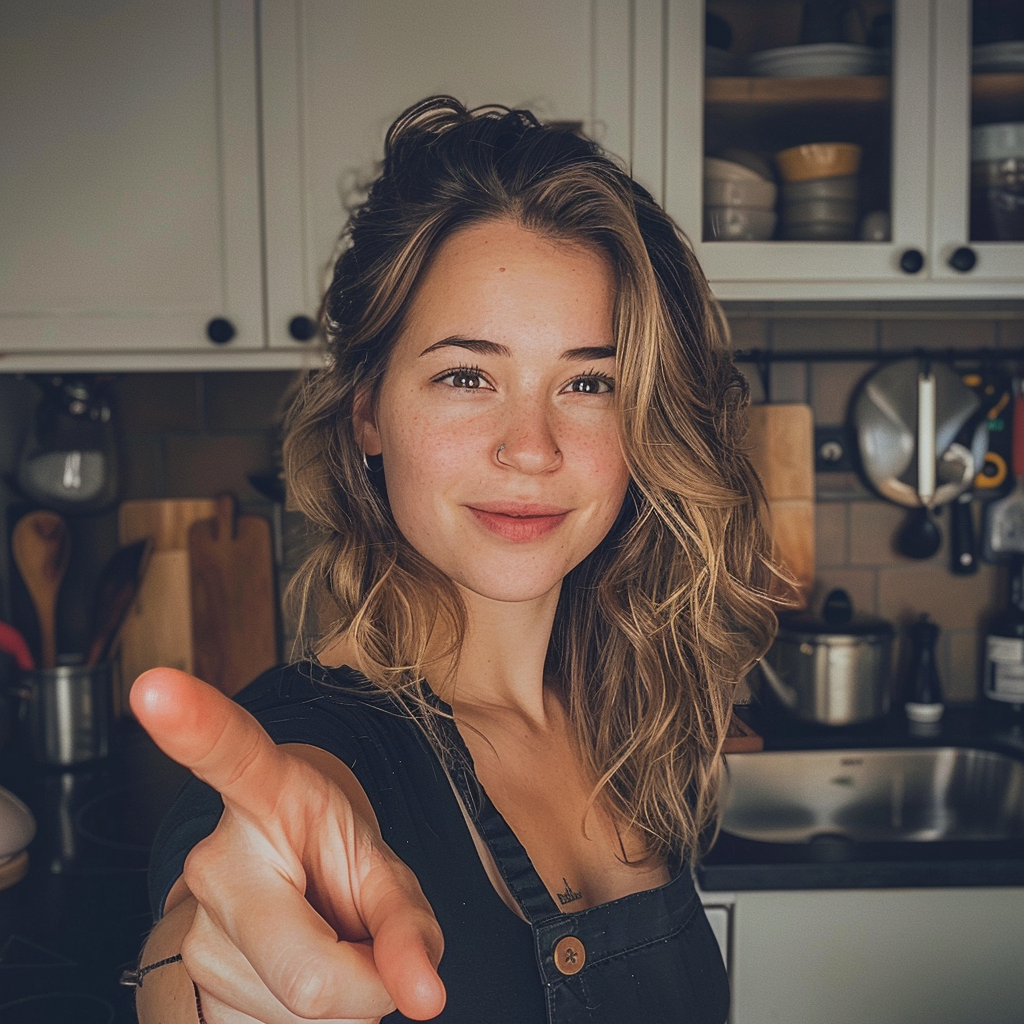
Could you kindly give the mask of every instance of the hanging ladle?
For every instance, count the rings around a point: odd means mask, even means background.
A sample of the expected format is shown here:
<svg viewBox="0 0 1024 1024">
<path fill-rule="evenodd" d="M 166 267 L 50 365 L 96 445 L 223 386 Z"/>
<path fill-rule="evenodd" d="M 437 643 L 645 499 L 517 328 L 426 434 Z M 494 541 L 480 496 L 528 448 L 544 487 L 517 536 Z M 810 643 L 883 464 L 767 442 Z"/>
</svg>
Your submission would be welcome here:
<svg viewBox="0 0 1024 1024">
<path fill-rule="evenodd" d="M 925 559 L 932 557 L 941 546 L 942 532 L 933 518 L 932 509 L 936 485 L 936 429 L 935 376 L 928 361 L 923 360 L 918 374 L 917 385 L 917 489 L 920 506 L 911 509 L 894 540 L 898 551 L 910 558 Z"/>
</svg>

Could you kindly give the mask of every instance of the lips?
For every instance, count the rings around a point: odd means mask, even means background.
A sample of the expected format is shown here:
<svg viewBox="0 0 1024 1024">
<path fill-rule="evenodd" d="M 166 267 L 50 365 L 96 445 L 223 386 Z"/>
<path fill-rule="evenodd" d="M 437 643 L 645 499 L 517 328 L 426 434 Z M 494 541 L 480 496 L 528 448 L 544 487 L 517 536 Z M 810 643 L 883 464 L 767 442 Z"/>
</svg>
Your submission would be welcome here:
<svg viewBox="0 0 1024 1024">
<path fill-rule="evenodd" d="M 570 510 L 554 506 L 530 503 L 487 503 L 467 506 L 478 522 L 491 532 L 513 543 L 524 543 L 539 539 L 557 528 L 565 519 Z"/>
</svg>

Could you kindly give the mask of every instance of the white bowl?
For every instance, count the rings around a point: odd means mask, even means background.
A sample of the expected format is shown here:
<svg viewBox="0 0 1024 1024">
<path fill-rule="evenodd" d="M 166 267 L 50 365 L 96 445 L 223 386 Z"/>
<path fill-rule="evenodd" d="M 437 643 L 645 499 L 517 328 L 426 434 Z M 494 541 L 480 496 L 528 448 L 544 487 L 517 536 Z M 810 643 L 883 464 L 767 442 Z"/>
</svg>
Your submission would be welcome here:
<svg viewBox="0 0 1024 1024">
<path fill-rule="evenodd" d="M 705 157 L 703 162 L 704 176 L 705 180 L 726 180 L 765 181 L 763 177 L 755 171 L 742 164 L 714 157 Z"/>
<path fill-rule="evenodd" d="M 971 129 L 971 159 L 976 162 L 982 161 L 1012 159 L 1024 156 L 1024 121 L 980 125 Z"/>
<path fill-rule="evenodd" d="M 777 196 L 777 188 L 773 182 L 763 180 L 731 179 L 705 179 L 704 184 L 704 205 L 711 207 L 735 206 L 769 209 L 774 207 Z"/>
<path fill-rule="evenodd" d="M 775 228 L 777 216 L 774 211 L 754 208 L 733 206 L 717 207 L 704 206 L 704 238 L 709 241 L 732 240 L 765 240 L 771 238 Z"/>
<path fill-rule="evenodd" d="M 1007 40 L 976 46 L 972 50 L 972 70 L 977 73 L 1015 73 L 1024 72 L 1024 40 Z"/>
<path fill-rule="evenodd" d="M 747 65 L 750 75 L 766 77 L 830 77 L 868 75 L 880 75 L 888 73 L 888 52 L 871 47 L 845 43 L 824 43 L 775 48 L 754 53 L 748 57 Z"/>
</svg>

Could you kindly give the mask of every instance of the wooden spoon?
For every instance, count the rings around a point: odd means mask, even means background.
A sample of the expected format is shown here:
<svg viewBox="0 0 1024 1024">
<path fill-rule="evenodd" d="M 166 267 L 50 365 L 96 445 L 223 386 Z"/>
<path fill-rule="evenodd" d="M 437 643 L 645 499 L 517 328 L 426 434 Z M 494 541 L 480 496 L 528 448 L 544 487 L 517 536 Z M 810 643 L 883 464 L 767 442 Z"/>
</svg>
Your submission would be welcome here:
<svg viewBox="0 0 1024 1024">
<path fill-rule="evenodd" d="M 53 669 L 56 664 L 56 608 L 58 592 L 70 558 L 70 540 L 67 524 L 61 516 L 49 511 L 35 511 L 24 516 L 15 525 L 12 536 L 12 547 L 15 562 L 33 602 L 39 624 L 41 647 L 41 669 Z"/>
</svg>

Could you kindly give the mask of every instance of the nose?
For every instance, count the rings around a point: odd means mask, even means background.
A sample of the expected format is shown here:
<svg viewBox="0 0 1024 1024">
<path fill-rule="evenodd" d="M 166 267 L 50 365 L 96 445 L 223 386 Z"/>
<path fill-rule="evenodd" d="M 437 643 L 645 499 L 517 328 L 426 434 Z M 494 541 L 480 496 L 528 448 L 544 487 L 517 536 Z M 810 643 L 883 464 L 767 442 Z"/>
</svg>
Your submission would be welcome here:
<svg viewBox="0 0 1024 1024">
<path fill-rule="evenodd" d="M 532 475 L 548 472 L 561 464 L 563 456 L 557 442 L 548 416 L 544 410 L 537 408 L 531 404 L 531 408 L 520 408 L 515 415 L 506 421 L 494 453 L 495 460 L 502 466 Z"/>
</svg>

